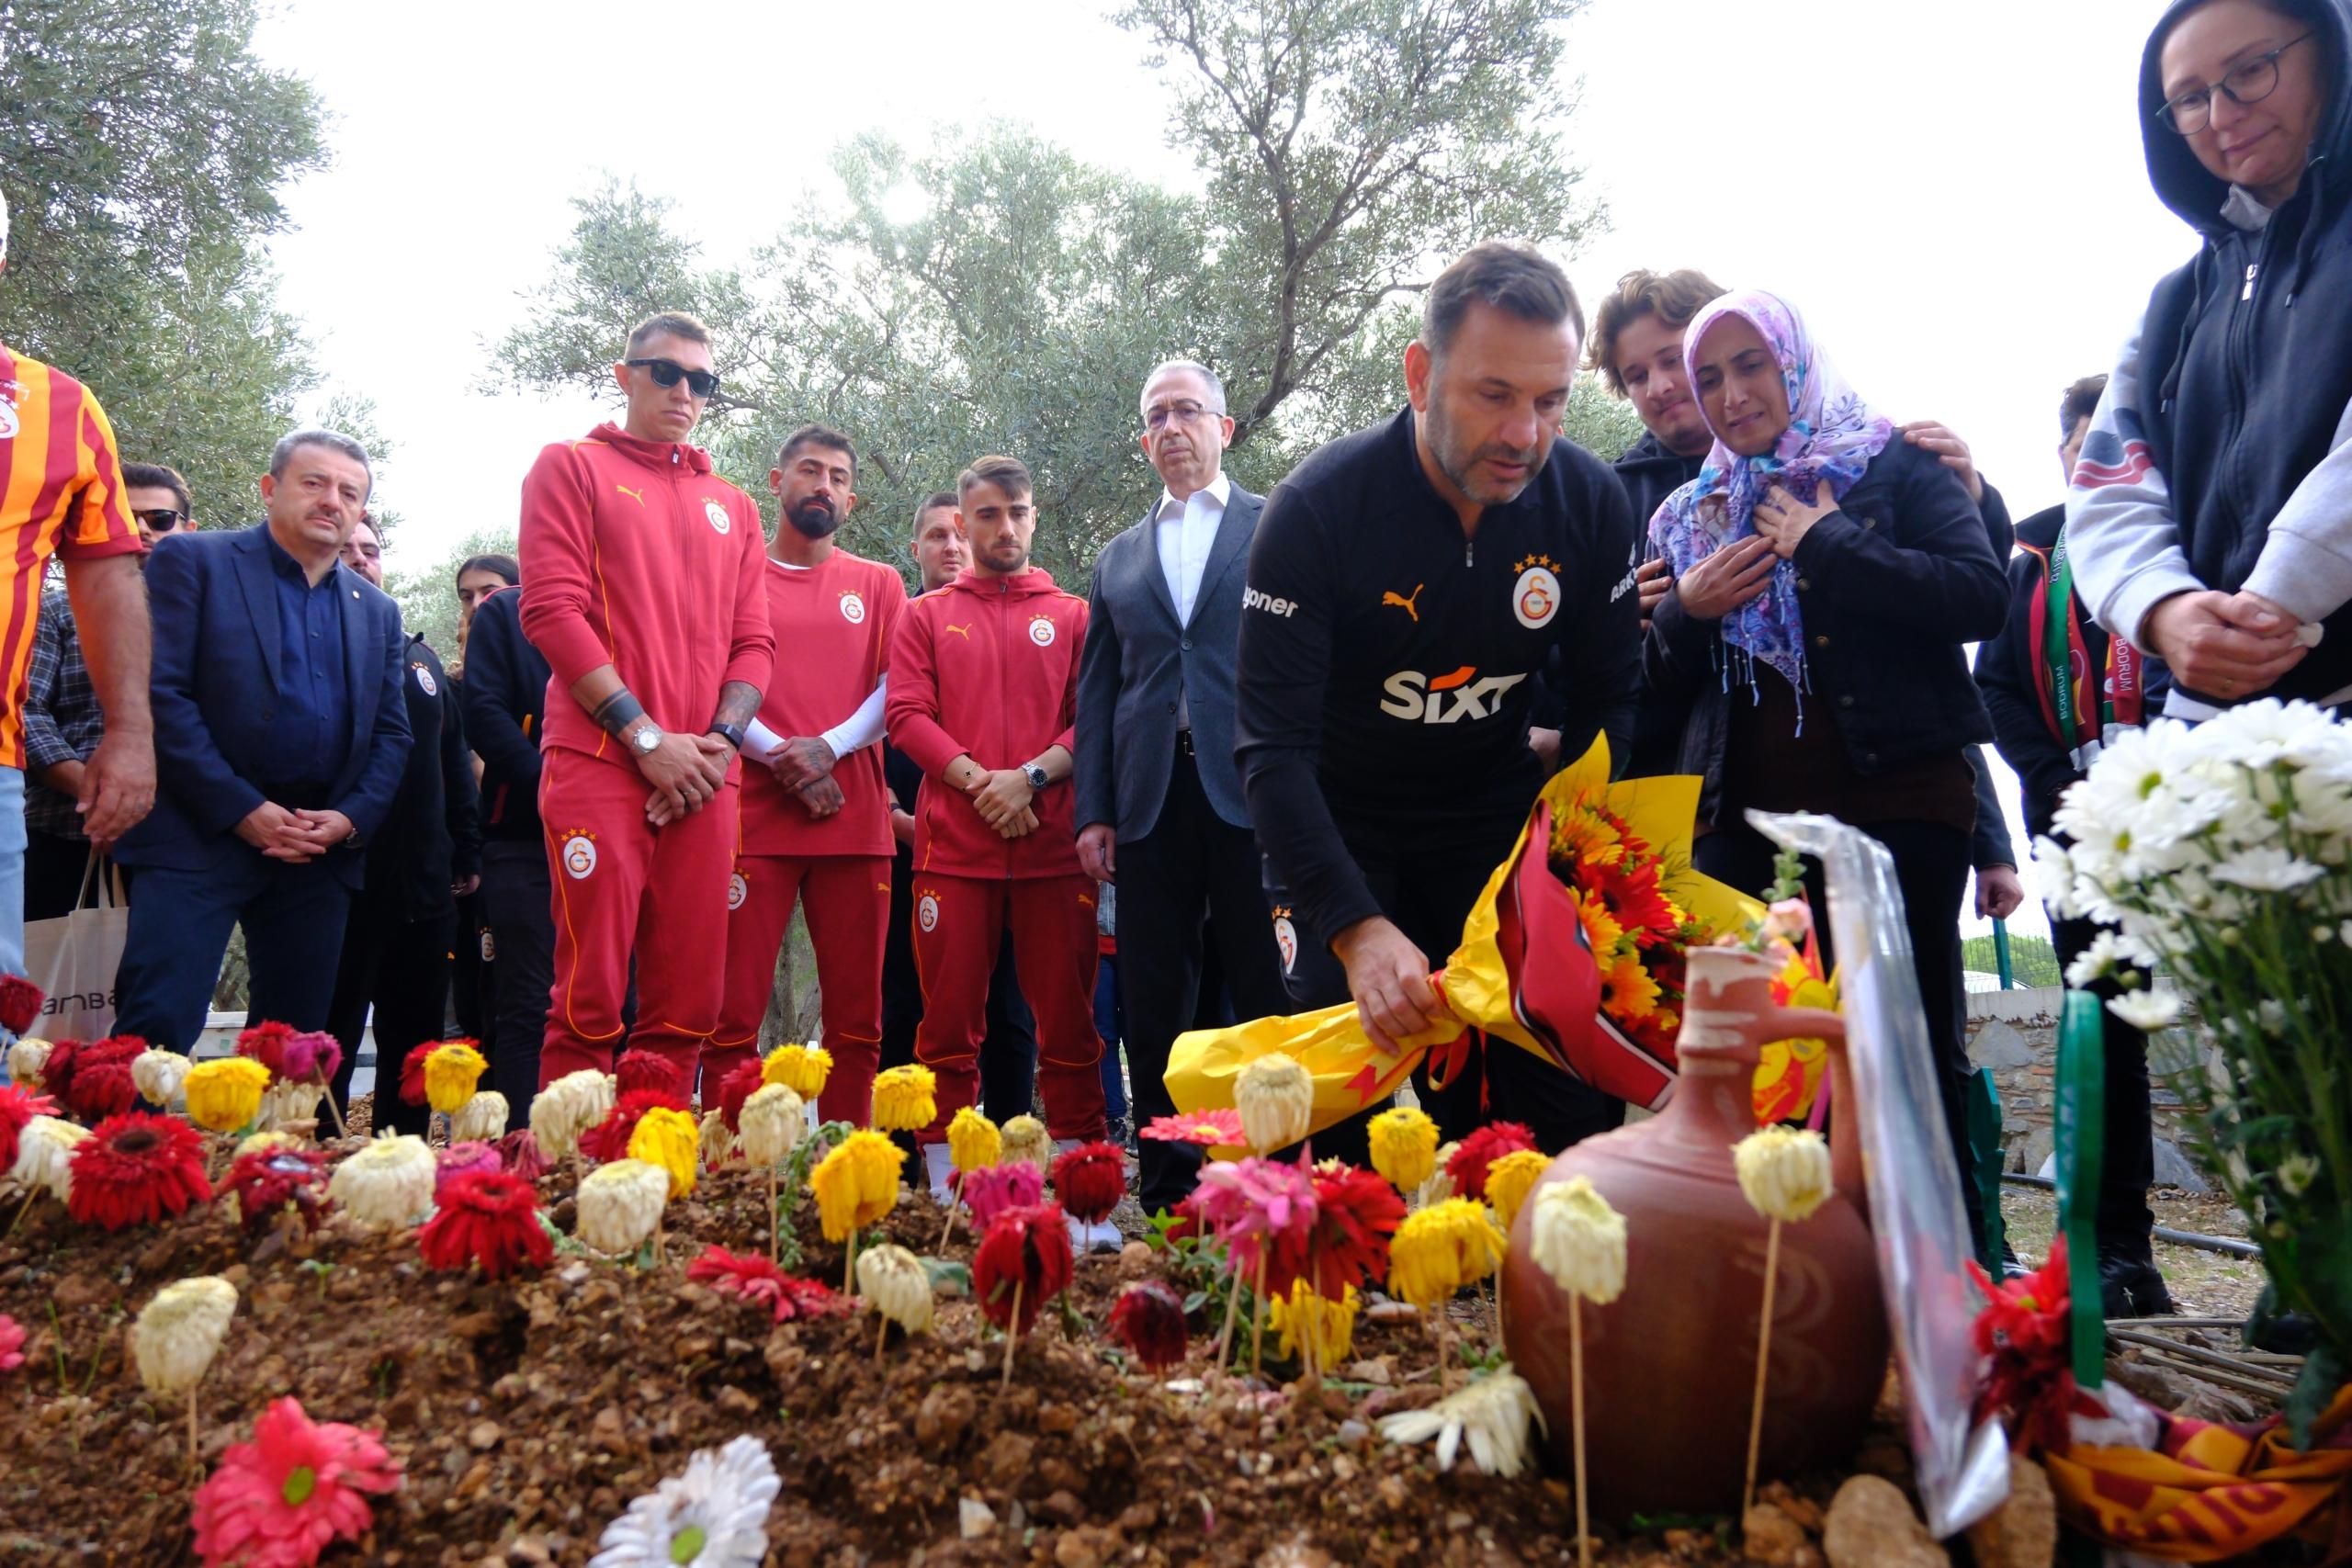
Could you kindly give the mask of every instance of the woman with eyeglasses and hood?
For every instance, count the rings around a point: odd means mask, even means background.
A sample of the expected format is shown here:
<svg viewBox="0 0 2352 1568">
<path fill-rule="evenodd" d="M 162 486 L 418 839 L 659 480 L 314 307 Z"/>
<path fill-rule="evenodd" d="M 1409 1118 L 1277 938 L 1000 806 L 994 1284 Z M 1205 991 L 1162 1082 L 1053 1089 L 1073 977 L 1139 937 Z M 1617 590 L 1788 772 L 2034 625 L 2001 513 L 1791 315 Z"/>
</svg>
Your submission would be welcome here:
<svg viewBox="0 0 2352 1568">
<path fill-rule="evenodd" d="M 2138 91 L 2147 165 L 2155 194 L 2201 236 L 2196 258 L 2160 282 L 2109 379 L 2071 481 L 2060 548 L 2098 624 L 2164 659 L 2174 679 L 2165 711 L 2193 721 L 2260 695 L 2308 699 L 2330 706 L 2352 701 L 2352 130 L 2346 65 L 2352 55 L 2352 0 L 2177 0 L 2161 17 L 2144 48 Z"/>
</svg>

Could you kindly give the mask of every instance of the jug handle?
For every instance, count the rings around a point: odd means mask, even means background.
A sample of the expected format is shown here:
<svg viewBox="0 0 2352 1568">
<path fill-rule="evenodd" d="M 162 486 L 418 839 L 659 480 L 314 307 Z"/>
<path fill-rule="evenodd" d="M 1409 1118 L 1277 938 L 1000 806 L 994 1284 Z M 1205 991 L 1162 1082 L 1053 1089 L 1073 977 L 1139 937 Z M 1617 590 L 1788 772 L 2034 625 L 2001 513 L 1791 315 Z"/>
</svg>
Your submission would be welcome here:
<svg viewBox="0 0 2352 1568">
<path fill-rule="evenodd" d="M 1770 1025 L 1775 1039 L 1823 1039 L 1829 1052 L 1831 1089 L 1830 1145 L 1833 1179 L 1836 1190 L 1850 1202 L 1868 1224 L 1869 1210 L 1859 1141 L 1858 1111 L 1848 1053 L 1847 1029 L 1841 1014 L 1830 1010 L 1805 1008 L 1777 1010 Z"/>
</svg>

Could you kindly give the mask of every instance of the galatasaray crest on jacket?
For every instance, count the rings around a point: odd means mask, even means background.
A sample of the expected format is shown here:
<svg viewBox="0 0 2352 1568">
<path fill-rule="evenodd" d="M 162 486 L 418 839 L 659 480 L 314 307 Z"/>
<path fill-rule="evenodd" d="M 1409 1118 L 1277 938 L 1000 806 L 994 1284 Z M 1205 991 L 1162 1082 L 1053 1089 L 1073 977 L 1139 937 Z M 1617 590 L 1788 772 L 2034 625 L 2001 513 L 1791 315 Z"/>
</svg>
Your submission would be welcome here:
<svg viewBox="0 0 2352 1568">
<path fill-rule="evenodd" d="M 853 625 L 861 625 L 867 615 L 863 597 L 854 591 L 844 591 L 840 594 L 838 603 L 841 614 L 846 621 Z"/>
<path fill-rule="evenodd" d="M 428 696 L 437 695 L 437 686 L 429 669 L 421 663 L 412 666 L 418 686 Z"/>
<path fill-rule="evenodd" d="M 937 894 L 926 891 L 920 898 L 917 908 L 917 919 L 920 929 L 926 933 L 936 930 L 940 916 L 940 908 Z"/>
<path fill-rule="evenodd" d="M 592 837 L 584 833 L 575 832 L 565 839 L 561 846 L 560 859 L 566 874 L 574 880 L 583 879 L 593 874 L 597 863 L 597 851 Z"/>
<path fill-rule="evenodd" d="M 748 883 L 743 874 L 739 871 L 730 875 L 729 886 L 728 908 L 730 912 L 740 909 L 748 896 Z"/>
<path fill-rule="evenodd" d="M 1047 615 L 1040 615 L 1032 618 L 1028 626 L 1028 635 L 1033 643 L 1041 648 L 1051 647 L 1056 639 L 1057 633 L 1054 622 Z"/>
<path fill-rule="evenodd" d="M 1555 562 L 1545 556 L 1535 556 L 1520 561 L 1518 575 L 1512 590 L 1512 610 L 1521 626 L 1532 629 L 1544 627 L 1556 613 L 1563 597 Z"/>
<path fill-rule="evenodd" d="M 1292 975 L 1298 952 L 1298 938 L 1288 908 L 1277 908 L 1273 913 L 1273 930 L 1284 976 Z"/>
<path fill-rule="evenodd" d="M 729 532 L 731 525 L 731 517 L 723 502 L 714 498 L 706 498 L 704 503 L 705 515 L 717 532 L 723 536 Z"/>
</svg>

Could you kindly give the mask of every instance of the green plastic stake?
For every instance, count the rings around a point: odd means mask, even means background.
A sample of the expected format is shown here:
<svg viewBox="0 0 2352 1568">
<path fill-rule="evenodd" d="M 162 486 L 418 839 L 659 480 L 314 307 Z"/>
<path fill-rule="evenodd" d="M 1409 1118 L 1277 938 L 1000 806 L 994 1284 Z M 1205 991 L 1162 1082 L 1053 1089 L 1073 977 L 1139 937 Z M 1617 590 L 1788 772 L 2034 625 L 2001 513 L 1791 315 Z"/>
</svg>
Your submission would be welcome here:
<svg viewBox="0 0 2352 1568">
<path fill-rule="evenodd" d="M 2005 919 L 1995 919 L 1992 930 L 1999 988 L 2004 990 L 2015 987 L 2013 959 Z"/>
<path fill-rule="evenodd" d="M 2000 1205 L 2005 1153 L 2002 1141 L 2003 1115 L 1997 1088 L 1988 1068 L 1977 1067 L 1972 1075 L 1967 1099 L 1968 1131 L 1977 1190 L 1964 1194 L 1964 1200 L 1974 1203 L 1983 1218 L 1984 1253 L 1977 1261 L 1996 1280 L 2001 1276 L 2006 1228 Z"/>
<path fill-rule="evenodd" d="M 2059 1046 L 2055 1129 L 2060 1224 L 2069 1251 L 2070 1339 L 2074 1374 L 2079 1388 L 2093 1392 L 2103 1386 L 2105 1336 L 2095 1228 L 2104 1144 L 2104 1004 L 2094 995 L 2072 990 L 2067 994 Z"/>
</svg>

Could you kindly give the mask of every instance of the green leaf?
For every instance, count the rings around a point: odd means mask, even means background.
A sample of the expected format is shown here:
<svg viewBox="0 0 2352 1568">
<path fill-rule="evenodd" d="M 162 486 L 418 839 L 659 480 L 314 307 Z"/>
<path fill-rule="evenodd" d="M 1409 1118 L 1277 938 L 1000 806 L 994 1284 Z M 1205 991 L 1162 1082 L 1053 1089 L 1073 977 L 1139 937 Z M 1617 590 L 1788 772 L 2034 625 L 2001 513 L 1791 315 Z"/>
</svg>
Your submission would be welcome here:
<svg viewBox="0 0 2352 1568">
<path fill-rule="evenodd" d="M 920 1259 L 924 1269 L 933 1294 L 942 1297 L 969 1297 L 974 1288 L 969 1265 L 958 1261 L 924 1257 Z"/>
</svg>

